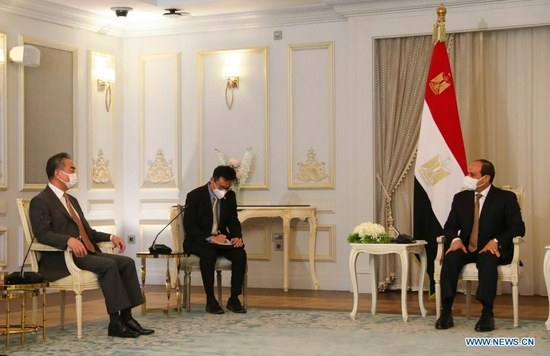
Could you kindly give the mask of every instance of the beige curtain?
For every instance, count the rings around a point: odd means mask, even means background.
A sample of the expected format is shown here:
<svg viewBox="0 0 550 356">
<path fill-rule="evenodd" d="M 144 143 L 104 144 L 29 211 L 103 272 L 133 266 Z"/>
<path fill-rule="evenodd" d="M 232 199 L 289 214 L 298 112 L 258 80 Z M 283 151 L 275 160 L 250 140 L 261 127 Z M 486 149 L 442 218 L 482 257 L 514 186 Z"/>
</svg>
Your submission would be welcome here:
<svg viewBox="0 0 550 356">
<path fill-rule="evenodd" d="M 412 200 L 399 205 L 392 204 L 392 196 L 411 167 L 419 133 L 426 78 L 432 45 L 431 36 L 399 38 L 377 40 L 375 46 L 375 71 L 376 75 L 375 92 L 376 109 L 375 118 L 375 164 L 377 176 L 377 214 L 378 222 L 390 229 L 392 225 L 398 226 L 400 232 L 412 234 L 412 223 L 402 224 L 402 218 L 394 225 L 393 215 L 400 216 L 412 209 Z M 378 272 L 379 290 L 383 291 L 396 279 L 396 255 L 383 255 L 378 258 Z"/>
<path fill-rule="evenodd" d="M 524 277 L 520 284 L 520 293 L 524 295 L 546 295 L 542 266 L 545 245 L 550 244 L 550 237 L 545 230 L 545 220 L 550 214 L 550 187 L 546 182 L 550 174 L 547 156 L 550 151 L 550 66 L 550 26 L 543 27 L 455 34 L 449 48 L 462 129 L 468 162 L 478 158 L 487 158 L 495 164 L 496 170 L 495 185 L 526 186 L 526 195 L 523 206 L 523 217 L 526 224 L 526 238 L 522 248 L 521 257 L 524 263 Z M 411 170 L 392 195 L 391 204 L 396 226 L 403 230 L 411 227 L 413 191 L 412 184 L 414 178 Z M 377 194 L 377 207 L 383 207 L 385 203 L 384 197 Z M 390 144 L 380 142 L 378 132 L 376 145 L 382 144 L 383 149 Z M 418 53 L 419 58 L 410 60 L 421 62 L 424 57 Z M 405 160 L 411 154 L 400 151 Z M 380 118 L 376 115 L 375 120 L 378 127 Z M 376 107 L 382 104 L 376 100 Z"/>
</svg>

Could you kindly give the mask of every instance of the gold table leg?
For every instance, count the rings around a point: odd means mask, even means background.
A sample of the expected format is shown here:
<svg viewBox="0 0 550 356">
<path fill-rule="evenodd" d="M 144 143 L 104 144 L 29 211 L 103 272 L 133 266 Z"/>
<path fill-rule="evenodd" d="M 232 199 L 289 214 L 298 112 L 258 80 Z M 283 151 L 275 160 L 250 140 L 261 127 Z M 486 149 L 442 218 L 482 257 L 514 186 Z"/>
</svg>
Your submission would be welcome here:
<svg viewBox="0 0 550 356">
<path fill-rule="evenodd" d="M 146 258 L 142 257 L 141 260 L 141 278 L 142 286 L 141 291 L 143 300 L 143 304 L 141 306 L 141 313 L 142 315 L 146 315 L 147 311 L 146 302 L 145 290 L 146 270 Z"/>
</svg>

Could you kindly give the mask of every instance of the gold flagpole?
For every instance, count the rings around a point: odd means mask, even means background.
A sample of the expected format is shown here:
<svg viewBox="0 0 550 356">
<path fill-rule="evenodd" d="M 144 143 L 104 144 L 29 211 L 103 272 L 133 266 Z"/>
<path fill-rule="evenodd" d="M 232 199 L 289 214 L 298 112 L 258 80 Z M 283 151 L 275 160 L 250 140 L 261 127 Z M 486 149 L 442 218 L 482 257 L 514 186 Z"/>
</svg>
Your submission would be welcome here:
<svg viewBox="0 0 550 356">
<path fill-rule="evenodd" d="M 436 22 L 433 26 L 433 35 L 432 39 L 434 43 L 439 40 L 441 42 L 445 42 L 447 41 L 445 25 L 445 18 L 447 10 L 443 4 L 442 5 L 441 3 L 436 12 L 438 16 L 438 18 Z"/>
</svg>

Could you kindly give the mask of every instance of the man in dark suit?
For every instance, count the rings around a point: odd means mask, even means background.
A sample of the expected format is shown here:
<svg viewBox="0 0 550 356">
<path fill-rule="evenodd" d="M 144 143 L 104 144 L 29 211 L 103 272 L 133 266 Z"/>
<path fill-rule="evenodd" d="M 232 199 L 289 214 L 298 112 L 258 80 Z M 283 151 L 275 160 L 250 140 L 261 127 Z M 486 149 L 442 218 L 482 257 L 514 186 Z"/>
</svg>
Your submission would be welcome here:
<svg viewBox="0 0 550 356">
<path fill-rule="evenodd" d="M 236 195 L 231 189 L 232 184 L 236 177 L 236 171 L 231 166 L 219 166 L 214 170 L 213 175 L 208 183 L 188 193 L 185 204 L 184 221 L 185 238 L 183 247 L 185 252 L 193 254 L 200 257 L 200 266 L 203 283 L 207 299 L 206 306 L 206 312 L 213 314 L 221 314 L 225 313 L 214 296 L 214 282 L 215 264 L 218 256 L 223 256 L 232 262 L 231 295 L 227 302 L 226 308 L 236 313 L 246 313 L 239 299 L 242 289 L 246 269 L 247 259 L 242 238 L 241 227 L 237 213 Z"/>
<path fill-rule="evenodd" d="M 467 190 L 457 193 L 454 197 L 450 213 L 444 228 L 446 250 L 441 272 L 442 302 L 442 312 L 440 317 L 436 322 L 435 329 L 447 329 L 454 326 L 453 318 L 451 313 L 452 305 L 456 292 L 459 275 L 464 265 L 475 262 L 478 270 L 479 283 L 475 298 L 483 304 L 482 316 L 474 327 L 476 331 L 494 331 L 493 305 L 497 288 L 497 268 L 499 264 L 509 264 L 513 256 L 513 237 L 524 235 L 525 229 L 516 195 L 512 192 L 502 190 L 492 185 L 496 173 L 492 163 L 484 159 L 480 159 L 473 162 L 468 168 L 468 174 L 463 182 Z"/>
<path fill-rule="evenodd" d="M 144 328 L 132 317 L 131 309 L 143 303 L 134 260 L 126 256 L 102 253 L 96 242 L 112 241 L 122 254 L 125 248 L 124 240 L 116 236 L 96 231 L 90 227 L 76 198 L 67 194 L 67 190 L 75 186 L 77 182 L 76 169 L 68 153 L 60 153 L 53 156 L 47 161 L 46 170 L 49 182 L 45 189 L 30 201 L 30 216 L 33 232 L 39 242 L 63 250 L 70 248 L 73 253 L 74 262 L 79 268 L 96 273 L 103 293 L 110 320 L 108 331 L 109 336 L 134 338 L 143 335 L 153 334 L 154 330 Z M 47 280 L 53 281 L 70 275 L 63 254 L 56 252 L 43 252 L 38 272 Z"/>
</svg>

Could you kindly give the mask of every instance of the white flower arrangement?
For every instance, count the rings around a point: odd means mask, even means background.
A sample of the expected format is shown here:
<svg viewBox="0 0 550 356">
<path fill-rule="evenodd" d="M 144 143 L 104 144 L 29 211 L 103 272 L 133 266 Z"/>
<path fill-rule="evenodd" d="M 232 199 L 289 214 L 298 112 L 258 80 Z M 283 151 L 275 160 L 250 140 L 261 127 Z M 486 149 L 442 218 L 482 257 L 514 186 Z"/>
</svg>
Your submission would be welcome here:
<svg viewBox="0 0 550 356">
<path fill-rule="evenodd" d="M 353 243 L 390 243 L 391 239 L 382 225 L 369 222 L 364 222 L 355 227 L 354 231 L 348 236 L 348 242 Z"/>
<path fill-rule="evenodd" d="M 250 146 L 246 151 L 241 162 L 231 157 L 227 162 L 224 155 L 217 149 L 216 149 L 220 162 L 224 165 L 228 165 L 236 171 L 236 175 L 237 179 L 235 180 L 234 185 L 240 186 L 245 184 L 252 165 L 252 149 Z"/>
</svg>

